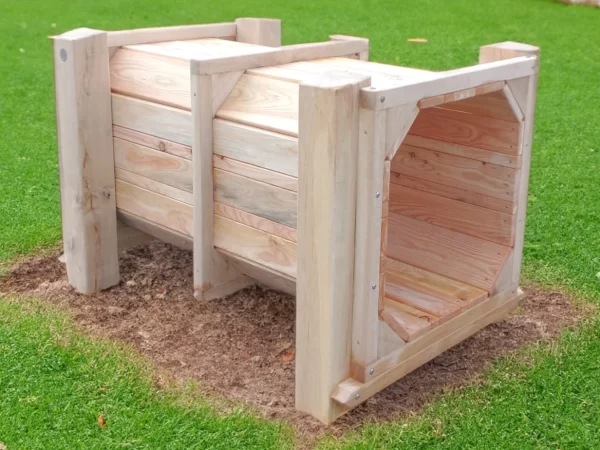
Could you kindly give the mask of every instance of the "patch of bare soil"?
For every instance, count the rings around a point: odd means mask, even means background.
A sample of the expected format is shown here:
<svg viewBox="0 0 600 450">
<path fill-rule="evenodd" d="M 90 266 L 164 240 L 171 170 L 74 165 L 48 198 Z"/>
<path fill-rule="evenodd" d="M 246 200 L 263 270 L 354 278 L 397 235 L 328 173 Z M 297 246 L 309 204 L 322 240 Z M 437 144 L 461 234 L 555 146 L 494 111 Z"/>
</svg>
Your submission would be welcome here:
<svg viewBox="0 0 600 450">
<path fill-rule="evenodd" d="M 192 294 L 192 254 L 157 241 L 147 246 L 130 249 L 121 254 L 121 284 L 97 295 L 86 296 L 78 294 L 67 284 L 65 267 L 55 255 L 24 261 L 0 280 L 0 293 L 33 294 L 52 303 L 70 308 L 79 326 L 90 334 L 123 341 L 133 345 L 176 379 L 196 379 L 206 391 L 216 392 L 226 398 L 244 402 L 263 412 L 265 416 L 284 419 L 295 427 L 300 438 L 310 439 L 327 431 L 338 435 L 367 421 L 383 422 L 416 412 L 442 390 L 459 387 L 473 381 L 488 364 L 502 355 L 527 343 L 555 337 L 562 328 L 575 326 L 584 314 L 572 306 L 563 294 L 534 288 L 527 289 L 528 296 L 520 308 L 506 320 L 489 326 L 368 400 L 328 428 L 294 409 L 294 347 L 295 303 L 293 297 L 257 287 L 248 288 L 227 298 L 203 303 L 195 300 Z"/>
</svg>

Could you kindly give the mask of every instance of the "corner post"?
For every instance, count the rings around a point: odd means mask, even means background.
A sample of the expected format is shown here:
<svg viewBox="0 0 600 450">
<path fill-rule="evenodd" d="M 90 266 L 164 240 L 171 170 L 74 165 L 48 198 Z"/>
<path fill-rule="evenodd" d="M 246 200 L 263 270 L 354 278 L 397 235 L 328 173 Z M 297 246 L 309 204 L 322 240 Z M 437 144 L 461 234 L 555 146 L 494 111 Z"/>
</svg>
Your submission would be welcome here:
<svg viewBox="0 0 600 450">
<path fill-rule="evenodd" d="M 277 19 L 255 18 L 238 18 L 235 22 L 237 28 L 236 41 L 241 42 L 271 47 L 281 47 L 281 21 Z"/>
<path fill-rule="evenodd" d="M 507 290 L 514 290 L 519 286 L 522 264 L 527 204 L 531 160 L 535 110 L 538 80 L 540 51 L 539 47 L 521 43 L 508 41 L 480 47 L 479 62 L 484 63 L 508 59 L 523 56 L 535 56 L 538 60 L 536 72 L 530 76 L 508 81 L 508 86 L 516 100 L 523 114 L 524 120 L 522 126 L 520 148 L 522 162 L 519 175 L 518 187 L 517 208 L 515 215 L 515 242 L 511 256 L 508 261 L 512 263 L 512 271 L 507 273 L 507 277 L 501 281 L 502 286 L 498 285 L 494 288 L 497 293 Z"/>
<path fill-rule="evenodd" d="M 87 294 L 94 293 L 120 283 L 117 243 L 117 227 L 110 82 L 109 69 L 109 57 L 106 32 L 83 28 L 65 33 L 53 39 L 57 129 L 59 160 L 63 241 L 69 283 L 78 291 Z"/>
<path fill-rule="evenodd" d="M 336 385 L 350 375 L 353 283 L 358 132 L 359 90 L 370 79 L 345 72 L 326 74 L 313 84 L 300 84 L 299 127 L 299 172 L 297 304 L 296 323 L 296 377 L 295 398 L 297 409 L 308 413 L 325 423 L 330 423 L 346 411 L 345 407 L 332 400 L 331 395 Z"/>
</svg>

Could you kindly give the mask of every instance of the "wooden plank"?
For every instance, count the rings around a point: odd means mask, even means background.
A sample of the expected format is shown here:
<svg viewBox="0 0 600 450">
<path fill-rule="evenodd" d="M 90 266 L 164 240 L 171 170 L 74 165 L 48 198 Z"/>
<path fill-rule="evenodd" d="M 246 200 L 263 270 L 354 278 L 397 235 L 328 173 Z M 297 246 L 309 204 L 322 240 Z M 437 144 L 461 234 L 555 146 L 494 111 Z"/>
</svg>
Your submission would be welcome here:
<svg viewBox="0 0 600 450">
<path fill-rule="evenodd" d="M 329 38 L 332 41 L 344 41 L 359 40 L 363 41 L 367 49 L 358 53 L 358 59 L 364 61 L 368 61 L 369 57 L 369 39 L 365 38 L 358 37 L 346 35 L 337 34 L 335 35 L 330 35 Z"/>
<path fill-rule="evenodd" d="M 141 231 L 161 241 L 186 250 L 192 250 L 193 242 L 192 237 L 160 225 L 143 218 L 122 210 L 118 210 L 117 215 L 119 219 L 128 225 Z"/>
<path fill-rule="evenodd" d="M 192 236 L 192 206 L 175 200 L 151 191 L 141 188 L 120 180 L 116 180 L 116 202 L 117 208 L 123 211 L 128 212 L 137 216 L 188 236 Z"/>
<path fill-rule="evenodd" d="M 332 392 L 332 398 L 348 409 L 356 406 L 391 384 L 488 325 L 504 317 L 506 313 L 517 306 L 524 296 L 521 290 L 516 293 L 511 292 L 503 293 L 489 299 L 483 303 L 424 335 L 389 355 L 383 360 L 386 364 L 378 362 L 378 366 L 366 367 L 366 371 L 374 370 L 375 375 L 370 377 L 368 382 L 362 383 L 352 379 L 345 380 Z M 466 321 L 468 315 L 472 316 L 473 320 Z M 417 348 L 421 350 L 416 353 L 412 353 Z M 437 340 L 430 340 L 435 335 Z M 427 341 L 427 346 L 422 344 Z M 410 350 L 411 356 L 408 356 Z"/>
<path fill-rule="evenodd" d="M 239 18 L 235 20 L 235 22 L 237 29 L 236 40 L 240 42 L 262 45 L 270 47 L 277 47 L 281 46 L 281 21 L 277 19 L 255 18 Z"/>
<path fill-rule="evenodd" d="M 387 112 L 386 139 L 386 159 L 391 160 L 404 140 L 412 125 L 419 113 L 419 109 L 415 103 L 390 108 Z"/>
<path fill-rule="evenodd" d="M 475 88 L 471 88 L 440 95 L 425 98 L 419 101 L 418 105 L 420 109 L 431 108 L 429 107 L 439 106 L 443 107 L 445 105 L 467 100 L 486 94 L 502 90 L 505 85 L 505 81 L 499 81 L 494 83 L 484 84 Z"/>
<path fill-rule="evenodd" d="M 384 322 L 406 342 L 410 342 L 428 331 L 432 327 L 432 322 L 437 321 L 437 316 L 430 320 L 428 316 L 417 310 L 401 303 L 386 298 L 384 308 L 380 315 Z"/>
<path fill-rule="evenodd" d="M 112 94 L 112 106 L 113 124 L 122 127 L 131 129 L 140 132 L 156 136 L 160 138 L 188 146 L 192 146 L 192 118 L 190 112 L 116 94 Z"/>
<path fill-rule="evenodd" d="M 465 302 L 461 302 L 456 299 L 451 302 L 429 295 L 408 289 L 395 279 L 389 273 L 385 287 L 385 297 L 402 304 L 407 305 L 415 309 L 432 315 L 439 319 L 443 318 L 452 317 L 458 314 L 462 309 L 466 309 L 469 305 Z"/>
<path fill-rule="evenodd" d="M 471 114 L 434 107 L 421 111 L 410 130 L 411 134 L 445 141 L 497 152 L 513 155 L 519 155 L 520 126 L 516 123 L 484 117 Z"/>
<path fill-rule="evenodd" d="M 455 102 L 442 104 L 441 108 L 469 113 L 484 117 L 488 117 L 508 121 L 516 122 L 520 120 L 515 114 L 504 93 L 504 83 L 501 90 Z"/>
<path fill-rule="evenodd" d="M 121 169 L 128 171 L 187 192 L 192 192 L 192 164 L 189 160 L 162 152 L 137 144 L 117 138 L 113 138 L 114 148 L 115 167 Z"/>
<path fill-rule="evenodd" d="M 108 47 L 120 46 L 177 40 L 185 40 L 205 38 L 232 38 L 236 36 L 236 25 L 233 23 L 219 23 L 215 24 L 191 25 L 170 27 L 148 28 L 144 28 L 132 30 L 112 31 L 107 33 L 107 43 Z"/>
<path fill-rule="evenodd" d="M 486 291 L 457 281 L 390 258 L 387 258 L 385 271 L 389 274 L 390 279 L 408 289 L 437 297 L 454 303 L 457 299 L 470 305 L 477 304 L 486 299 L 488 295 Z"/>
<path fill-rule="evenodd" d="M 461 233 L 480 238 L 510 247 L 514 244 L 515 233 L 512 215 L 499 212 L 418 190 L 413 189 L 396 184 L 391 185 L 389 208 L 391 213 L 396 213 Z"/>
<path fill-rule="evenodd" d="M 296 371 L 295 396 L 297 409 L 309 413 L 323 422 L 330 423 L 345 411 L 330 400 L 330 393 L 339 382 L 349 376 L 351 359 L 353 282 L 355 254 L 354 247 L 354 223 L 356 214 L 357 162 L 359 124 L 358 101 L 359 88 L 368 80 L 348 74 L 344 77 L 337 75 L 323 77 L 311 84 L 300 85 L 300 133 L 298 242 L 298 277 L 296 311 Z M 376 327 L 374 340 L 378 339 Z"/>
<path fill-rule="evenodd" d="M 249 178 L 277 187 L 295 192 L 297 192 L 298 181 L 297 178 L 293 177 L 260 167 L 255 165 L 249 164 L 219 155 L 215 155 L 213 158 L 214 167 L 226 171 Z"/>
<path fill-rule="evenodd" d="M 295 243 L 220 216 L 214 215 L 214 243 L 217 248 L 265 266 L 294 278 L 296 278 L 296 247 Z"/>
<path fill-rule="evenodd" d="M 106 32 L 87 29 L 78 29 L 53 38 L 57 128 L 59 159 L 63 242 L 69 283 L 79 292 L 87 294 L 97 292 L 117 284 L 120 280 L 117 245 L 117 225 L 115 201 L 115 185 L 112 143 L 109 74 L 109 61 Z"/>
<path fill-rule="evenodd" d="M 113 137 L 138 144 L 147 147 L 174 155 L 191 160 L 192 159 L 191 148 L 192 147 L 180 144 L 148 134 L 114 125 L 113 126 Z"/>
<path fill-rule="evenodd" d="M 215 201 L 288 226 L 296 229 L 297 221 L 298 197 L 296 193 L 229 172 L 214 168 L 214 197 Z"/>
<path fill-rule="evenodd" d="M 215 119 L 214 124 L 214 153 L 223 156 L 267 169 L 283 173 L 294 177 L 298 177 L 298 140 L 295 138 L 223 120 Z"/>
<path fill-rule="evenodd" d="M 361 107 L 374 110 L 385 109 L 404 104 L 417 102 L 424 98 L 437 96 L 473 88 L 498 81 L 504 81 L 529 76 L 537 70 L 535 58 L 527 57 L 521 57 L 506 61 L 500 61 L 487 63 L 444 72 L 430 73 L 417 79 L 408 80 L 390 88 L 362 89 L 361 94 Z M 383 95 L 385 101 L 380 101 Z"/>
<path fill-rule="evenodd" d="M 298 133 L 298 84 L 252 75 L 243 75 L 217 114 L 218 118 L 224 119 L 296 137 Z"/>
<path fill-rule="evenodd" d="M 401 174 L 393 173 L 391 177 L 391 182 L 400 185 L 460 201 L 507 214 L 515 214 L 516 208 L 516 203 L 485 196 L 472 191 L 468 191 L 436 183 L 421 179 L 411 177 Z"/>
<path fill-rule="evenodd" d="M 523 56 L 535 56 L 539 57 L 539 47 L 522 43 L 510 41 L 506 41 L 504 42 L 496 43 L 483 46 L 480 47 L 479 54 L 479 63 L 487 63 L 522 57 Z"/>
<path fill-rule="evenodd" d="M 388 219 L 388 256 L 392 258 L 406 263 L 482 289 L 487 291 L 491 290 L 496 277 L 502 266 L 508 254 L 510 248 L 495 243 L 459 233 L 400 215 L 391 213 Z"/>
<path fill-rule="evenodd" d="M 215 214 L 266 232 L 293 242 L 297 242 L 297 233 L 295 229 L 253 214 L 248 213 L 239 209 L 216 202 L 214 204 L 214 210 Z"/>
<path fill-rule="evenodd" d="M 384 190 L 387 111 L 374 112 L 369 110 L 360 109 L 356 223 L 356 234 L 354 291 L 352 341 L 352 359 L 356 364 L 365 365 L 376 359 L 378 354 L 377 350 L 380 288 L 380 268 L 381 230 L 383 215 L 383 198 L 381 194 Z"/>
<path fill-rule="evenodd" d="M 167 185 L 126 170 L 115 168 L 115 175 L 117 180 L 121 180 L 133 185 L 162 195 L 187 204 L 192 205 L 193 203 L 193 197 L 192 193 Z"/>
<path fill-rule="evenodd" d="M 505 167 L 516 169 L 520 168 L 521 164 L 521 156 L 517 155 L 510 155 L 502 153 L 490 151 L 475 147 L 468 146 L 422 136 L 408 134 L 404 140 L 403 144 L 454 155 L 477 160 L 490 164 L 499 165 Z"/>
<path fill-rule="evenodd" d="M 392 172 L 472 192 L 510 202 L 516 201 L 516 179 L 518 174 L 516 170 L 471 159 L 428 150 L 422 148 L 402 145 L 392 162 Z"/>
</svg>

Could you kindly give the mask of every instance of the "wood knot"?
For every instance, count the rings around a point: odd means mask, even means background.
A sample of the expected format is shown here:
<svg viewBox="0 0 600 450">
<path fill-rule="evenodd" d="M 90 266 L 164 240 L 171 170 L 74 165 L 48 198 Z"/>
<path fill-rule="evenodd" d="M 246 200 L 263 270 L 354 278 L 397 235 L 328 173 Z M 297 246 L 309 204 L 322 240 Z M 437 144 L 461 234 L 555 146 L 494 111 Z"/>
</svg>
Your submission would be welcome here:
<svg viewBox="0 0 600 450">
<path fill-rule="evenodd" d="M 165 150 L 166 152 L 166 146 L 164 142 L 162 141 L 160 141 L 159 144 L 159 150 L 164 152 Z"/>
</svg>

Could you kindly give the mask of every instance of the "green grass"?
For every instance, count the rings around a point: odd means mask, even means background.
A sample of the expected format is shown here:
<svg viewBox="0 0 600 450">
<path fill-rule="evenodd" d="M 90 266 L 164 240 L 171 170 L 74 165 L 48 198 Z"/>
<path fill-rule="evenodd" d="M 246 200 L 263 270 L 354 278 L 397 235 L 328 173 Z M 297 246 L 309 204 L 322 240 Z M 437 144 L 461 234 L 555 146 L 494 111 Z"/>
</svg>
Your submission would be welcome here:
<svg viewBox="0 0 600 450">
<path fill-rule="evenodd" d="M 0 439 L 10 450 L 18 448 L 52 449 L 165 448 L 195 449 L 218 448 L 229 450 L 233 448 L 280 448 L 289 446 L 291 433 L 277 423 L 261 421 L 240 409 L 229 415 L 220 415 L 205 402 L 190 399 L 190 394 L 181 389 L 159 390 L 153 386 L 151 368 L 131 351 L 109 342 L 99 342 L 82 336 L 74 330 L 72 321 L 65 315 L 35 301 L 22 300 L 18 302 L 0 301 Z M 99 415 L 104 417 L 104 430 L 98 425 Z"/>
<path fill-rule="evenodd" d="M 430 69 L 447 69 L 475 63 L 479 45 L 506 40 L 516 40 L 541 46 L 542 56 L 526 236 L 524 273 L 528 279 L 547 285 L 561 285 L 595 301 L 600 299 L 600 92 L 600 9 L 565 6 L 550 0 L 445 0 L 370 1 L 292 0 L 284 2 L 249 0 L 226 2 L 147 0 L 105 0 L 101 2 L 54 0 L 2 0 L 0 8 L 0 263 L 54 244 L 60 239 L 59 202 L 50 42 L 45 37 L 78 27 L 113 29 L 223 21 L 242 16 L 282 17 L 285 44 L 325 39 L 329 32 L 369 36 L 374 60 Z M 137 439 L 144 439 L 136 445 L 184 447 L 203 439 L 234 448 L 245 438 L 248 446 L 276 445 L 277 426 L 239 415 L 225 418 L 205 406 L 183 409 L 165 393 L 155 392 L 137 366 L 109 346 L 74 337 L 75 344 L 63 348 L 49 330 L 62 320 L 45 310 L 20 318 L 17 305 L 0 302 L 0 438 L 17 448 L 77 447 L 108 448 Z M 486 384 L 443 396 L 418 417 L 406 423 L 371 426 L 342 442 L 348 446 L 422 448 L 597 448 L 599 380 L 596 360 L 600 362 L 599 325 L 593 324 L 567 335 L 551 350 L 544 347 L 532 349 L 527 366 L 515 359 L 504 359 L 486 374 Z M 107 414 L 109 426 L 103 432 L 93 426 L 100 410 Z M 95 387 L 103 384 L 115 387 L 100 397 Z M 408 44 L 407 38 L 426 37 L 428 44 Z M 68 326 L 56 333 L 73 336 Z M 91 370 L 89 362 L 98 360 L 98 370 Z M 324 446 L 341 444 L 328 440 Z"/>
</svg>

